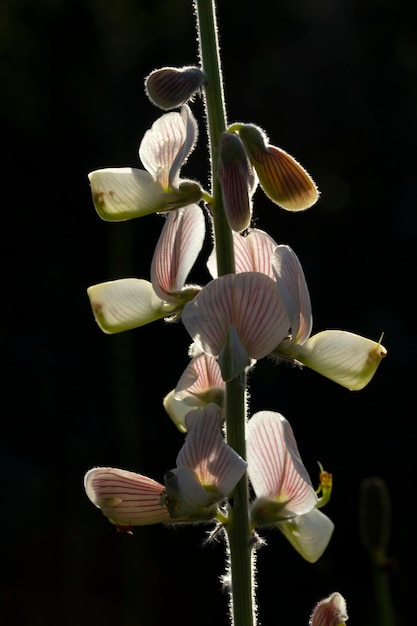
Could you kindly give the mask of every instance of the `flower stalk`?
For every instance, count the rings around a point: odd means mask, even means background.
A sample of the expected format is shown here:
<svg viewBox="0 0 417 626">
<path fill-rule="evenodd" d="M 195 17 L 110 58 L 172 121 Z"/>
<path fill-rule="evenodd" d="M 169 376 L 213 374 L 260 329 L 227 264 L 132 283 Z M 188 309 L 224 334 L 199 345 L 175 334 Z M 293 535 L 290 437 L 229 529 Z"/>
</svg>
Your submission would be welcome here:
<svg viewBox="0 0 417 626">
<path fill-rule="evenodd" d="M 195 0 L 200 59 L 202 68 L 207 80 L 203 90 L 206 110 L 210 151 L 212 195 L 213 199 L 210 208 L 214 223 L 218 276 L 235 272 L 235 264 L 232 232 L 225 214 L 221 186 L 218 175 L 220 139 L 227 126 L 218 40 L 214 0 Z M 248 480 L 246 471 L 234 490 L 230 520 L 227 526 L 227 532 L 229 548 L 229 574 L 231 578 L 231 599 L 232 623 L 236 626 L 253 626 L 254 622 L 253 591 L 254 587 L 249 512 Z M 245 374 L 241 374 L 226 383 L 226 435 L 228 443 L 242 458 L 246 459 L 246 417 L 245 394 L 246 385 Z"/>
</svg>

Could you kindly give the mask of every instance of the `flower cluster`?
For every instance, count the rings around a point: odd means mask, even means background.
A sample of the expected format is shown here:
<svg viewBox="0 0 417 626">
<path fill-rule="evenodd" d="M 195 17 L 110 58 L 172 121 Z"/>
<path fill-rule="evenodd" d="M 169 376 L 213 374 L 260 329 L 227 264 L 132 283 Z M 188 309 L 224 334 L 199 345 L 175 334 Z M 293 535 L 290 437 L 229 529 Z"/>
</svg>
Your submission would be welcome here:
<svg viewBox="0 0 417 626">
<path fill-rule="evenodd" d="M 324 330 L 312 335 L 313 322 L 310 297 L 304 272 L 296 253 L 287 245 L 277 243 L 269 234 L 253 226 L 253 196 L 259 187 L 272 202 L 289 211 L 308 210 L 320 197 L 315 183 L 303 167 L 284 150 L 271 144 L 264 131 L 252 124 L 233 123 L 219 137 L 216 175 L 221 187 L 221 206 L 228 224 L 235 271 L 220 274 L 215 242 L 206 262 L 211 279 L 203 286 L 186 282 L 207 238 L 216 233 L 215 207 L 220 201 L 195 180 L 180 179 L 180 172 L 198 140 L 197 123 L 187 102 L 204 88 L 206 77 L 200 67 L 168 68 L 153 71 L 146 80 L 146 92 L 153 103 L 168 112 L 160 116 L 144 136 L 138 152 L 143 168 L 105 168 L 89 174 L 93 201 L 100 218 L 109 221 L 121 221 L 157 213 L 164 217 L 164 224 L 150 264 L 150 279 L 126 278 L 93 285 L 87 289 L 93 313 L 100 328 L 107 333 L 119 333 L 162 319 L 167 322 L 180 321 L 190 336 L 189 363 L 176 385 L 162 401 L 166 411 L 185 438 L 174 468 L 167 471 L 161 482 L 135 472 L 109 467 L 94 467 L 85 474 L 85 489 L 89 498 L 118 529 L 130 532 L 133 527 L 150 524 L 208 523 L 227 531 L 232 519 L 233 493 L 244 475 L 250 480 L 249 524 L 255 546 L 258 528 L 277 527 L 303 558 L 312 563 L 321 557 L 329 542 L 335 525 L 320 509 L 330 498 L 332 477 L 322 470 L 316 491 L 301 458 L 290 423 L 280 413 L 264 410 L 244 419 L 246 451 L 242 456 L 228 444 L 228 384 L 237 379 L 245 387 L 245 374 L 261 359 L 282 360 L 310 368 L 352 391 L 367 386 L 387 350 L 378 342 L 344 330 Z M 315 608 L 309 624 L 340 624 L 347 618 L 343 598 L 335 593 Z"/>
</svg>

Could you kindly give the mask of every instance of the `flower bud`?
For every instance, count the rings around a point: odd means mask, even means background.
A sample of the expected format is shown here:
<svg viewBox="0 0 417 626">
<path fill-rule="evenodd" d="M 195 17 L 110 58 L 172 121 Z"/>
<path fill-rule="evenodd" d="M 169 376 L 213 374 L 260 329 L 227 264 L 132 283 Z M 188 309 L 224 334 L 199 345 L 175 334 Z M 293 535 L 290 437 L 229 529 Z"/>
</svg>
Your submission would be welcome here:
<svg viewBox="0 0 417 626">
<path fill-rule="evenodd" d="M 301 165 L 291 156 L 283 150 L 269 144 L 267 138 L 261 129 L 251 124 L 244 124 L 239 126 L 239 136 L 243 143 L 249 158 L 256 171 L 262 189 L 271 200 L 286 210 L 298 211 L 309 208 L 317 201 L 319 194 L 315 183 Z"/>
<path fill-rule="evenodd" d="M 249 227 L 250 223 L 252 210 L 250 197 L 252 192 L 252 186 L 253 176 L 251 173 L 251 167 L 242 144 L 239 138 L 235 133 L 225 132 L 220 136 L 219 151 L 219 178 L 221 185 L 225 211 L 228 222 L 232 230 L 240 232 Z"/>
<path fill-rule="evenodd" d="M 188 66 L 181 68 L 167 67 L 152 71 L 145 80 L 145 90 L 148 97 L 153 104 L 164 110 L 170 110 L 182 105 L 193 97 L 200 89 L 204 85 L 206 78 L 204 73 L 197 67 Z"/>
</svg>

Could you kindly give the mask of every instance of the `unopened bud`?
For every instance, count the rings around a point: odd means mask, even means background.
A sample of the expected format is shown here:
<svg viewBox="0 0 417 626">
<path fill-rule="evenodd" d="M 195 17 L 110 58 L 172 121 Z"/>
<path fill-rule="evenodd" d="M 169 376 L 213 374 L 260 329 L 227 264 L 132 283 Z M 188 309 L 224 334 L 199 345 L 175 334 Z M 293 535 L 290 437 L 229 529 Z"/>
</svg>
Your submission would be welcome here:
<svg viewBox="0 0 417 626">
<path fill-rule="evenodd" d="M 219 151 L 219 168 L 218 172 L 221 185 L 225 212 L 230 228 L 236 232 L 240 232 L 249 227 L 252 213 L 251 206 L 251 200 L 253 177 L 251 173 L 251 167 L 244 148 L 239 138 L 235 133 L 225 132 L 220 136 Z"/>
<path fill-rule="evenodd" d="M 239 128 L 239 136 L 243 143 L 249 158 L 256 171 L 262 189 L 271 200 L 286 210 L 297 211 L 309 208 L 318 200 L 319 194 L 315 183 L 303 167 L 290 155 L 280 148 L 270 145 L 266 136 L 261 129 L 251 124 L 242 124 Z"/>
<path fill-rule="evenodd" d="M 198 67 L 189 66 L 181 68 L 167 67 L 152 71 L 145 80 L 145 89 L 148 97 L 153 104 L 164 110 L 168 110 L 173 109 L 182 105 L 192 98 L 201 88 L 204 84 L 206 80 L 205 74 Z"/>
</svg>

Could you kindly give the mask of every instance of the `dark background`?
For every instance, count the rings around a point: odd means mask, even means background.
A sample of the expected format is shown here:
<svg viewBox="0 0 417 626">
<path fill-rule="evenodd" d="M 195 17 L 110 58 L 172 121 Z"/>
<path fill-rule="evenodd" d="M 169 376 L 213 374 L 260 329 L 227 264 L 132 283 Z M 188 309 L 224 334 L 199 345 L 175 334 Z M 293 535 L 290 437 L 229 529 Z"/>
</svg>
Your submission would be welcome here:
<svg viewBox="0 0 417 626">
<path fill-rule="evenodd" d="M 165 415 L 160 399 L 174 386 L 187 363 L 188 336 L 180 324 L 168 326 L 161 322 L 112 338 L 101 333 L 93 320 L 85 290 L 90 284 L 128 275 L 149 278 L 150 261 L 163 221 L 156 214 L 125 224 L 104 224 L 94 212 L 87 177 L 89 171 L 107 166 L 139 166 L 137 151 L 141 137 L 159 115 L 143 93 L 143 78 L 155 67 L 196 63 L 195 23 L 190 0 L 164 0 L 3 0 L 0 4 L 0 59 L 3 238 L 2 305 L 2 430 L 0 446 L 2 585 L 0 589 L 0 623 L 12 626 L 132 626 L 228 624 L 225 595 L 220 591 L 219 577 L 223 574 L 223 548 L 219 543 L 202 548 L 204 529 L 149 527 L 135 530 L 133 536 L 119 535 L 83 493 L 83 474 L 94 465 L 122 466 L 161 480 L 166 469 L 173 467 L 182 439 Z M 399 626 L 414 623 L 412 569 L 415 562 L 414 461 L 416 440 L 414 391 L 415 379 L 416 139 L 417 15 L 414 0 L 286 0 L 276 3 L 222 1 L 218 10 L 229 121 L 254 122 L 265 129 L 273 142 L 294 155 L 311 173 L 323 194 L 317 205 L 306 213 L 291 215 L 275 207 L 258 191 L 255 198 L 255 222 L 280 242 L 291 244 L 303 263 L 313 303 L 314 331 L 340 327 L 378 340 L 382 332 L 389 355 L 366 390 L 352 393 L 308 370 L 298 371 L 260 361 L 250 379 L 251 411 L 267 408 L 282 412 L 292 423 L 306 467 L 316 481 L 318 459 L 334 474 L 334 493 L 325 511 L 337 526 L 328 550 L 316 565 L 306 564 L 277 531 L 266 534 L 269 545 L 258 553 L 260 623 L 305 626 L 314 603 L 336 589 L 345 596 L 352 625 L 376 626 L 371 571 L 358 531 L 358 495 L 362 479 L 378 475 L 388 484 L 392 507 L 389 578 Z M 201 125 L 199 145 L 182 172 L 207 184 L 206 137 Z M 193 113 L 202 120 L 202 104 L 196 100 Z M 203 268 L 195 278 L 207 279 Z"/>
</svg>

